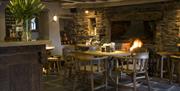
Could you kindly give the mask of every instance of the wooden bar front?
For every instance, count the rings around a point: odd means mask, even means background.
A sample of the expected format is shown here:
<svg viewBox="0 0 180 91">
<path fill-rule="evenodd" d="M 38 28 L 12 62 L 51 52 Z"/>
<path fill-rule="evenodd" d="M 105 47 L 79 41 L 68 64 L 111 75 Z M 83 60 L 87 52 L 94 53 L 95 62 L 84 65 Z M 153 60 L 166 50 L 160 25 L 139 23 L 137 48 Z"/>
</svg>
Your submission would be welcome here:
<svg viewBox="0 0 180 91">
<path fill-rule="evenodd" d="M 44 61 L 46 56 L 45 53 L 45 45 L 41 44 L 37 45 L 30 44 L 32 45 L 24 45 L 8 46 L 1 46 L 1 43 L 0 46 L 0 91 L 41 91 L 41 82 L 42 64 Z"/>
</svg>

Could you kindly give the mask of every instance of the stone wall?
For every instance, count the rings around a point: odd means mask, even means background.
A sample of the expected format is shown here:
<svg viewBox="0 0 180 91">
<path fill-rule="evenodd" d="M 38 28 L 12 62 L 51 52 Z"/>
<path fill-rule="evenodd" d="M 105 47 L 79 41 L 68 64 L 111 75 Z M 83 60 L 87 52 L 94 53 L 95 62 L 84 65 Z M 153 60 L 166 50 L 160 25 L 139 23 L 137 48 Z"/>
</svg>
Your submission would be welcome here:
<svg viewBox="0 0 180 91">
<path fill-rule="evenodd" d="M 81 35 L 88 35 L 88 25 L 87 18 L 84 12 L 86 10 L 96 11 L 95 12 L 96 20 L 97 24 L 96 22 L 97 31 L 99 35 L 98 39 L 102 41 L 102 42 L 106 42 L 110 41 L 111 22 L 114 21 L 129 20 L 134 21 L 138 20 L 151 21 L 151 20 L 155 21 L 156 29 L 155 27 L 154 33 L 154 37 L 152 37 L 153 43 L 153 45 L 155 45 L 157 51 L 178 51 L 178 49 L 176 45 L 180 42 L 178 35 L 180 24 L 180 13 L 179 2 L 169 2 L 167 3 L 166 3 L 146 4 L 142 5 L 124 6 L 118 7 L 89 9 L 78 9 L 78 13 L 77 11 L 75 18 L 77 23 L 76 31 L 77 30 L 82 32 Z"/>
<path fill-rule="evenodd" d="M 156 29 L 157 27 L 156 38 L 157 50 L 164 51 L 178 51 L 177 44 L 178 43 L 180 42 L 180 37 L 178 37 L 178 35 L 180 27 L 180 8 L 179 3 L 171 3 L 164 5 L 163 10 L 163 15 L 162 19 L 157 22 L 157 26 Z"/>
<path fill-rule="evenodd" d="M 77 36 L 78 36 L 77 38 L 77 42 L 80 43 L 84 43 L 86 39 L 87 41 L 88 37 L 88 36 L 92 36 L 89 34 L 88 23 L 88 19 L 91 18 L 96 18 L 96 27 L 97 37 L 96 35 L 97 40 L 102 40 L 103 42 L 108 41 L 109 38 L 106 37 L 108 37 L 107 35 L 109 34 L 107 30 L 108 30 L 107 28 L 108 22 L 105 11 L 104 9 L 78 9 L 77 11 L 78 12 L 74 14 L 75 26 L 75 31 L 74 31 Z M 87 14 L 85 12 L 87 10 L 90 12 Z"/>
</svg>

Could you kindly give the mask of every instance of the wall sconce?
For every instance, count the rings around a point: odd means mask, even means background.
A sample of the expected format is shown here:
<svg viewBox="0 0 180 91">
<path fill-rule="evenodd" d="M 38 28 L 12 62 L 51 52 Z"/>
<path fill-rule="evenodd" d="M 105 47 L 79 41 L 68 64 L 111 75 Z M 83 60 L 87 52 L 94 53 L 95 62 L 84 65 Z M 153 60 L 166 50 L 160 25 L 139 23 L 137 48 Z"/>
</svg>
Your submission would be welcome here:
<svg viewBox="0 0 180 91">
<path fill-rule="evenodd" d="M 178 37 L 180 37 L 180 26 L 179 28 Z"/>
<path fill-rule="evenodd" d="M 53 21 L 56 22 L 58 21 L 58 16 L 56 15 L 53 16 Z"/>
<path fill-rule="evenodd" d="M 87 10 L 85 10 L 85 14 L 88 14 L 90 12 Z"/>
</svg>

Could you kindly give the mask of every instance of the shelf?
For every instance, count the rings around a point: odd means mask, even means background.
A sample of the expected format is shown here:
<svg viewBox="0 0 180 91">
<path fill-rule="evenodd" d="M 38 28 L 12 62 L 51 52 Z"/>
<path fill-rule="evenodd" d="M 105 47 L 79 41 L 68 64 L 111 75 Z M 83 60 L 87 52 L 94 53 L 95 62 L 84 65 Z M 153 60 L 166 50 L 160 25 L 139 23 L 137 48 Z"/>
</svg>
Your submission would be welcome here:
<svg viewBox="0 0 180 91">
<path fill-rule="evenodd" d="M 5 11 L 5 21 L 6 35 L 5 40 L 8 41 L 15 41 L 18 39 L 15 37 L 11 37 L 12 32 L 15 33 L 14 30 L 15 32 L 15 27 L 14 27 L 16 23 L 15 19 L 8 8 L 6 8 Z"/>
</svg>

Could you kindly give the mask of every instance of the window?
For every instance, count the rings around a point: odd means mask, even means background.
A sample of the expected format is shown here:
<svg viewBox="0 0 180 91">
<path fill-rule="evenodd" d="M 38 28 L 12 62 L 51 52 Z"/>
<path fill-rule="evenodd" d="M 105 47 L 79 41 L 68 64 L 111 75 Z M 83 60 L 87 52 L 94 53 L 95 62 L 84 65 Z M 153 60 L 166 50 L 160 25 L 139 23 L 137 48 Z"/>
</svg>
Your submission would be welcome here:
<svg viewBox="0 0 180 91">
<path fill-rule="evenodd" d="M 31 19 L 31 23 L 30 28 L 32 30 L 36 30 L 37 29 L 36 22 L 36 18 L 32 18 L 34 19 Z"/>
</svg>

